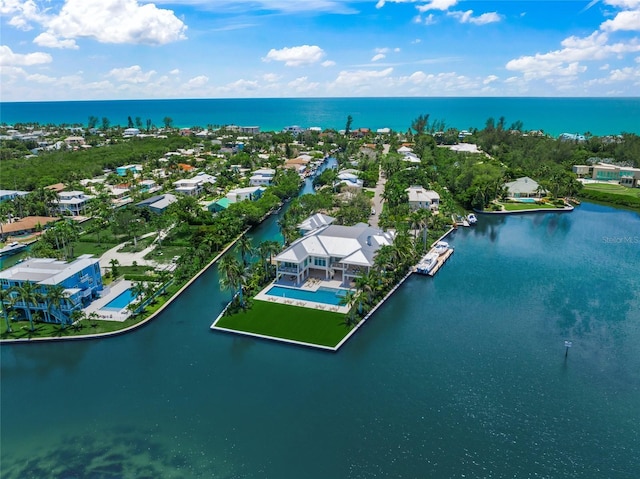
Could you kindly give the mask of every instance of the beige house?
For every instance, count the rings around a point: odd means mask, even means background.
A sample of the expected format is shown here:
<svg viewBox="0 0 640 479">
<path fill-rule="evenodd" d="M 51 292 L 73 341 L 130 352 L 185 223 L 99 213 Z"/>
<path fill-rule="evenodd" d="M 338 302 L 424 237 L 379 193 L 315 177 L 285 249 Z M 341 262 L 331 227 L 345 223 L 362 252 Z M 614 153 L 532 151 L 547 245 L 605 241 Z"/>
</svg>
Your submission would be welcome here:
<svg viewBox="0 0 640 479">
<path fill-rule="evenodd" d="M 411 210 L 424 209 L 428 208 L 436 212 L 439 208 L 440 197 L 438 193 L 432 190 L 427 190 L 421 186 L 411 186 L 405 190 L 408 195 L 409 206 Z"/>
</svg>

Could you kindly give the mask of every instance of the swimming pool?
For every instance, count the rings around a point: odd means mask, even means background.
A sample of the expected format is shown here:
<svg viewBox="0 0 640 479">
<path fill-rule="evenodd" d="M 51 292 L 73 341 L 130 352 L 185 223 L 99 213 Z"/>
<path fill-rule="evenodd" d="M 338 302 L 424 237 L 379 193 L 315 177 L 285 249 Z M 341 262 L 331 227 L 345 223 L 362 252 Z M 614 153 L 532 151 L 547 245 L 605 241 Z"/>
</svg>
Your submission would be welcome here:
<svg viewBox="0 0 640 479">
<path fill-rule="evenodd" d="M 315 291 L 310 291 L 290 288 L 286 288 L 278 286 L 273 286 L 264 294 L 271 296 L 284 297 L 292 299 L 301 300 L 332 305 L 340 305 L 341 298 L 346 295 L 347 290 L 322 287 Z"/>
<path fill-rule="evenodd" d="M 535 203 L 538 201 L 534 198 L 517 198 L 516 201 L 523 203 Z"/>
<path fill-rule="evenodd" d="M 137 296 L 132 293 L 131 289 L 127 289 L 100 309 L 110 311 L 119 311 L 127 307 Z"/>
</svg>

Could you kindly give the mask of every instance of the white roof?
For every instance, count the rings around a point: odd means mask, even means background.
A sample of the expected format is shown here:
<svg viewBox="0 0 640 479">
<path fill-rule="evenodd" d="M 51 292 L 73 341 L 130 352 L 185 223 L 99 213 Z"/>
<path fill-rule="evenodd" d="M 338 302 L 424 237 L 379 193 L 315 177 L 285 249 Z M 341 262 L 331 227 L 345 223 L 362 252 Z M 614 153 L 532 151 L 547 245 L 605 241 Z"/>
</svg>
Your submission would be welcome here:
<svg viewBox="0 0 640 479">
<path fill-rule="evenodd" d="M 510 193 L 533 193 L 537 192 L 539 185 L 536 181 L 528 177 L 521 177 L 514 181 L 506 183 L 505 185 Z"/>
<path fill-rule="evenodd" d="M 19 281 L 28 281 L 40 284 L 49 285 L 53 285 L 58 284 L 89 266 L 100 262 L 98 258 L 93 258 L 92 255 L 86 254 L 69 263 L 51 258 L 33 258 L 0 272 L 0 279 L 5 279 Z"/>
</svg>

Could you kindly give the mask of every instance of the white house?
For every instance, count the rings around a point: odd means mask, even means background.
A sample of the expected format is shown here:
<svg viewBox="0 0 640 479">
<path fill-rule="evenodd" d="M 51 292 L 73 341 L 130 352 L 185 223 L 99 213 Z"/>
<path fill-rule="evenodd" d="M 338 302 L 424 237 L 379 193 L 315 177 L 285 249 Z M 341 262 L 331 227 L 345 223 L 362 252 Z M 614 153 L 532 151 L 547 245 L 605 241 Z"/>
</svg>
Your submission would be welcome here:
<svg viewBox="0 0 640 479">
<path fill-rule="evenodd" d="M 245 200 L 249 200 L 254 201 L 260 198 L 265 190 L 265 187 L 255 186 L 250 187 L 233 189 L 226 194 L 226 198 L 228 199 L 229 203 L 235 203 L 240 202 Z"/>
<path fill-rule="evenodd" d="M 508 196 L 512 198 L 540 198 L 545 194 L 545 190 L 535 181 L 528 177 L 521 177 L 514 181 L 506 183 L 505 186 L 508 192 Z"/>
<path fill-rule="evenodd" d="M 358 188 L 362 188 L 364 183 L 358 176 L 359 171 L 352 169 L 345 169 L 347 170 L 342 170 L 338 173 L 337 177 L 340 184 L 344 184 L 348 186 Z"/>
<path fill-rule="evenodd" d="M 252 174 L 249 181 L 251 186 L 269 186 L 272 184 L 276 171 L 275 169 L 267 168 L 263 168 L 255 171 Z"/>
<path fill-rule="evenodd" d="M 137 128 L 126 128 L 123 132 L 123 136 L 126 137 L 130 137 L 140 135 L 141 131 Z"/>
<path fill-rule="evenodd" d="M 86 195 L 83 191 L 64 191 L 58 193 L 58 211 L 62 214 L 70 214 L 74 216 L 78 216 L 85 213 L 87 202 L 95 196 Z"/>
<path fill-rule="evenodd" d="M 363 223 L 352 226 L 329 225 L 318 228 L 295 241 L 275 258 L 277 279 L 284 277 L 300 284 L 313 274 L 327 280 L 332 279 L 341 279 L 343 284 L 348 285 L 356 278 L 370 271 L 374 264 L 374 259 L 377 252 L 383 245 L 392 245 L 394 237 L 392 233 L 371 227 Z"/>
<path fill-rule="evenodd" d="M 321 227 L 331 225 L 335 220 L 335 218 L 321 213 L 317 213 L 305 219 L 302 223 L 298 224 L 298 229 L 303 235 L 315 230 Z"/>
<path fill-rule="evenodd" d="M 175 190 L 178 193 L 183 194 L 189 196 L 198 196 L 202 192 L 203 186 L 202 188 L 203 183 L 201 179 L 197 177 L 193 177 L 195 178 L 182 179 L 174 182 Z"/>
<path fill-rule="evenodd" d="M 427 190 L 421 186 L 411 186 L 405 190 L 408 195 L 409 206 L 411 210 L 415 210 L 424 208 L 428 208 L 436 212 L 439 208 L 440 197 L 438 193 L 432 190 Z"/>
</svg>

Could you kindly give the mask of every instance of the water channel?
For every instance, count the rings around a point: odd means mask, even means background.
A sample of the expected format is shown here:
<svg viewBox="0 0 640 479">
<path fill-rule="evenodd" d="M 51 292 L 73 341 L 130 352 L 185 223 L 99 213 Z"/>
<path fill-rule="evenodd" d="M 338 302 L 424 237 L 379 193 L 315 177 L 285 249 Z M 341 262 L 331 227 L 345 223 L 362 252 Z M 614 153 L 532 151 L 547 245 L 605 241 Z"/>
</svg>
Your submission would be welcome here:
<svg viewBox="0 0 640 479">
<path fill-rule="evenodd" d="M 208 327 L 224 306 L 229 293 L 220 291 L 216 267 L 212 267 L 156 320 L 131 334 L 101 340 L 1 346 L 1 469 L 3 478 L 184 478 L 304 478 L 439 477 L 631 478 L 637 475 L 640 441 L 640 217 L 637 213 L 586 203 L 571 213 L 480 217 L 477 227 L 460 229 L 450 240 L 457 251 L 434 278 L 413 276 L 337 354 L 210 331 Z M 252 232 L 255 241 L 279 236 L 276 214 Z M 566 360 L 564 345 L 566 338 L 574 342 Z"/>
</svg>

